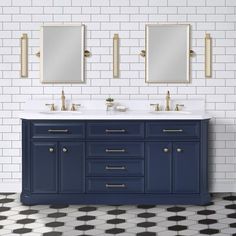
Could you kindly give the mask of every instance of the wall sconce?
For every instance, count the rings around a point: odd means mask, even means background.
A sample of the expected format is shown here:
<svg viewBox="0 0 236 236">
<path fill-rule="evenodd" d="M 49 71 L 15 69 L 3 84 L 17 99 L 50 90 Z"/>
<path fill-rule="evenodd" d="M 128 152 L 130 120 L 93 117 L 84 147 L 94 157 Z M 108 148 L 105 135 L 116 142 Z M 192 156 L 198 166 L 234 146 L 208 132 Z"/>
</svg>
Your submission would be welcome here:
<svg viewBox="0 0 236 236">
<path fill-rule="evenodd" d="M 113 41 L 113 78 L 119 78 L 119 36 L 118 34 L 114 34 Z"/>
<path fill-rule="evenodd" d="M 21 77 L 25 78 L 28 77 L 28 37 L 26 33 L 24 33 L 23 35 L 22 33 L 21 42 Z"/>
<path fill-rule="evenodd" d="M 208 78 L 212 77 L 212 38 L 211 38 L 209 33 L 206 33 L 205 40 L 205 77 L 210 77 Z"/>
</svg>

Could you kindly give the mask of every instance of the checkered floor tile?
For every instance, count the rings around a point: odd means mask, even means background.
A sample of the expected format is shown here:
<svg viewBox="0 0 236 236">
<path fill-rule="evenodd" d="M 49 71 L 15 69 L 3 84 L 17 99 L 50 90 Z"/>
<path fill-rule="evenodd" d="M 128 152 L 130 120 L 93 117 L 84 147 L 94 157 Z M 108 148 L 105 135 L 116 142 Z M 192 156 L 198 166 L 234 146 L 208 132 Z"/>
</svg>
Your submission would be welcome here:
<svg viewBox="0 0 236 236">
<path fill-rule="evenodd" d="M 116 206 L 110 205 L 85 205 L 45 205 L 25 206 L 20 203 L 19 198 L 19 194 L 11 193 L 0 193 L 0 235 L 6 235 L 53 236 L 66 235 L 70 236 L 79 235 L 83 236 L 96 235 L 151 236 L 156 235 L 160 236 L 185 235 L 216 235 L 221 236 L 232 235 L 236 235 L 236 194 L 215 194 L 212 199 L 212 202 L 206 206 L 192 206 L 140 205 L 136 206 L 130 205 L 120 205 Z"/>
</svg>

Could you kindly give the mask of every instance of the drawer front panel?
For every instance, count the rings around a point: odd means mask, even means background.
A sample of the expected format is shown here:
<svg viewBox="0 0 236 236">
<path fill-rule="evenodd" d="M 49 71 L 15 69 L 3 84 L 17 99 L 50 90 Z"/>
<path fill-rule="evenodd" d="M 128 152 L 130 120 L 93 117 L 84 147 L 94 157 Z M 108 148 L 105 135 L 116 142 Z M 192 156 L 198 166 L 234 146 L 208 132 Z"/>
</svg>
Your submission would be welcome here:
<svg viewBox="0 0 236 236">
<path fill-rule="evenodd" d="M 144 174 L 144 161 L 142 160 L 115 160 L 110 159 L 106 160 L 88 160 L 87 163 L 87 175 L 92 176 L 143 176 Z"/>
<path fill-rule="evenodd" d="M 200 136 L 200 126 L 199 122 L 195 121 L 160 121 L 156 122 L 147 122 L 146 125 L 146 136 L 148 139 L 157 138 L 172 138 L 176 139 L 187 138 L 199 138 Z"/>
<path fill-rule="evenodd" d="M 91 139 L 99 138 L 108 139 L 123 139 L 127 138 L 128 139 L 132 138 L 133 139 L 144 138 L 144 123 L 142 122 L 138 122 L 134 121 L 130 122 L 122 121 L 108 121 L 106 122 L 88 122 L 87 127 L 87 137 Z"/>
<path fill-rule="evenodd" d="M 81 139 L 85 137 L 85 126 L 83 122 L 75 122 L 71 121 L 67 123 L 65 122 L 56 121 L 50 122 L 41 122 L 43 121 L 36 122 L 36 121 L 31 123 L 31 137 L 34 138 L 81 138 Z"/>
<path fill-rule="evenodd" d="M 127 178 L 121 177 L 98 177 L 94 178 L 88 178 L 87 181 L 87 192 L 90 193 L 143 193 L 144 191 L 144 179 L 139 177 L 125 177 Z"/>
<path fill-rule="evenodd" d="M 89 157 L 138 157 L 143 157 L 144 153 L 144 143 L 142 142 L 89 142 L 87 145 L 87 153 Z"/>
</svg>

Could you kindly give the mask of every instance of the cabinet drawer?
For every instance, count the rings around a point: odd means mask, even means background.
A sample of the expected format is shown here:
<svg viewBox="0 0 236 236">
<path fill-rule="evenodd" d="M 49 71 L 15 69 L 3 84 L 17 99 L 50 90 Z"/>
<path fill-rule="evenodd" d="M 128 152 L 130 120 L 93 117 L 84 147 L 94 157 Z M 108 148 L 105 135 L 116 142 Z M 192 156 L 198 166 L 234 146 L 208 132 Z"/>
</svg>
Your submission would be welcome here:
<svg viewBox="0 0 236 236">
<path fill-rule="evenodd" d="M 148 139 L 157 138 L 168 138 L 170 137 L 175 139 L 188 138 L 199 138 L 200 136 L 200 126 L 199 122 L 195 121 L 159 121 L 157 122 L 147 122 L 146 125 L 146 136 Z"/>
<path fill-rule="evenodd" d="M 124 138 L 130 139 L 130 138 L 134 139 L 143 138 L 144 136 L 144 123 L 142 122 L 138 122 L 134 121 L 130 122 L 124 121 L 108 121 L 104 122 L 88 122 L 87 127 L 87 137 L 93 139 L 97 138 L 110 139 L 126 139 Z"/>
<path fill-rule="evenodd" d="M 89 157 L 125 157 L 143 157 L 144 153 L 144 143 L 142 142 L 89 142 L 87 145 L 87 152 Z"/>
<path fill-rule="evenodd" d="M 87 181 L 87 192 L 90 193 L 143 193 L 144 191 L 144 179 L 139 177 L 125 177 L 127 178 L 119 177 L 111 177 L 113 178 L 105 177 L 97 177 L 95 178 L 88 178 Z"/>
<path fill-rule="evenodd" d="M 31 123 L 31 137 L 34 138 L 81 138 L 81 139 L 85 137 L 85 126 L 83 122 L 75 122 L 71 121 L 67 122 L 55 121 L 45 122 L 39 121 L 35 121 Z"/>
<path fill-rule="evenodd" d="M 102 159 L 98 160 L 88 160 L 87 163 L 87 175 L 92 176 L 143 176 L 144 174 L 144 161 L 142 160 L 114 160 L 110 159 L 106 160 L 100 160 Z"/>
</svg>

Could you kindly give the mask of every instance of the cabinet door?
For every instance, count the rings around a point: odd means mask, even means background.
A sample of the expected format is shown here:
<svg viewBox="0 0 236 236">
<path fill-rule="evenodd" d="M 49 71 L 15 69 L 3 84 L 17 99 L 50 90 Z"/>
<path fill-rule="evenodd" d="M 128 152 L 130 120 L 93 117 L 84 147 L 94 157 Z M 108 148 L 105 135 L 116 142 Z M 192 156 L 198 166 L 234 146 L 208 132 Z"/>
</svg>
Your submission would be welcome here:
<svg viewBox="0 0 236 236">
<path fill-rule="evenodd" d="M 60 180 L 60 191 L 64 193 L 79 193 L 84 192 L 84 168 L 85 170 L 84 161 L 84 155 L 85 157 L 84 150 L 84 143 L 82 142 L 61 142 L 59 146 L 60 152 L 60 174 L 59 172 Z"/>
<path fill-rule="evenodd" d="M 198 142 L 177 142 L 173 143 L 173 192 L 176 193 L 198 193 L 199 191 L 199 162 L 200 150 L 200 146 Z"/>
<path fill-rule="evenodd" d="M 54 142 L 33 142 L 32 145 L 31 153 L 32 161 L 32 185 L 31 185 L 33 194 L 34 193 L 56 193 L 57 191 L 57 144 Z"/>
<path fill-rule="evenodd" d="M 153 193 L 170 193 L 171 191 L 171 146 L 172 146 L 170 142 L 147 142 L 146 145 L 146 192 Z"/>
</svg>

